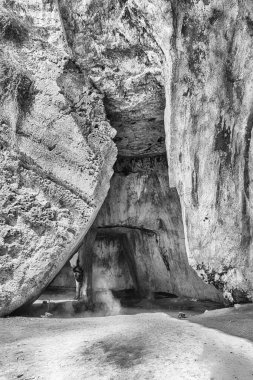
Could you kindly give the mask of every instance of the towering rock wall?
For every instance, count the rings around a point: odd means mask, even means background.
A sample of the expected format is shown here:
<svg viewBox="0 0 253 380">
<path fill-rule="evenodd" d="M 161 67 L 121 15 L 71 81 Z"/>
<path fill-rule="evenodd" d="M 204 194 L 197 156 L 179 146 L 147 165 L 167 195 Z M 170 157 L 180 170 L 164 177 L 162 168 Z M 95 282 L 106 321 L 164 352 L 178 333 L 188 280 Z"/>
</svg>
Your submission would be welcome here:
<svg viewBox="0 0 253 380">
<path fill-rule="evenodd" d="M 9 311 L 36 295 L 59 270 L 87 230 L 95 216 L 106 194 L 117 151 L 111 140 L 114 136 L 106 117 L 117 131 L 115 141 L 123 157 L 158 155 L 165 153 L 164 138 L 168 157 L 169 187 L 176 188 L 180 198 L 187 256 L 192 267 L 208 282 L 213 284 L 231 300 L 251 299 L 253 286 L 252 249 L 251 173 L 252 159 L 251 145 L 252 115 L 252 54 L 253 6 L 251 0 L 170 0 L 112 0 L 103 2 L 96 0 L 69 0 L 17 1 L 2 0 L 0 18 L 1 172 L 1 248 L 2 313 Z"/>
<path fill-rule="evenodd" d="M 0 315 L 7 314 L 27 301 L 37 297 L 43 288 L 50 282 L 79 244 L 93 221 L 108 191 L 110 178 L 117 151 L 112 139 L 115 133 L 106 118 L 103 103 L 103 96 L 90 84 L 88 79 L 72 60 L 72 54 L 67 45 L 59 11 L 56 5 L 49 2 L 24 1 L 10 2 L 1 2 L 0 13 L 0 167 L 1 174 L 0 185 Z"/>
<path fill-rule="evenodd" d="M 252 1 L 231 1 L 194 1 L 172 2 L 172 10 L 174 18 L 173 51 L 173 70 L 169 80 L 172 86 L 170 109 L 167 113 L 168 118 L 165 126 L 168 142 L 169 165 L 171 184 L 176 186 L 180 195 L 183 210 L 188 256 L 191 264 L 206 280 L 214 283 L 229 299 L 237 302 L 253 298 L 252 227 L 252 142 L 253 113 L 253 38 L 253 6 Z"/>
<path fill-rule="evenodd" d="M 251 300 L 253 293 L 251 184 L 251 168 L 252 154 L 251 149 L 252 125 L 252 57 L 253 47 L 252 43 L 253 5 L 251 1 L 202 0 L 166 1 L 131 1 L 126 2 L 133 25 L 146 27 L 161 50 L 165 79 L 166 106 L 165 119 L 166 145 L 169 165 L 170 185 L 177 188 L 181 201 L 186 241 L 187 254 L 191 264 L 206 281 L 214 284 L 228 299 L 236 301 Z"/>
<path fill-rule="evenodd" d="M 176 187 L 181 200 L 187 253 L 190 263 L 206 281 L 214 284 L 231 300 L 239 301 L 252 298 L 252 283 L 251 170 L 252 88 L 252 2 L 235 0 L 186 0 L 182 1 L 146 0 L 110 1 L 102 5 L 94 0 L 90 2 L 61 0 L 60 7 L 64 13 L 64 21 L 68 38 L 80 64 L 86 68 L 97 87 L 106 94 L 106 109 L 121 138 L 121 132 L 125 129 L 131 130 L 134 141 L 124 138 L 118 142 L 125 148 L 128 141 L 134 145 L 140 130 L 148 130 L 151 112 L 156 115 L 155 120 L 159 120 L 158 111 L 163 104 L 160 87 L 164 85 L 166 100 L 165 125 L 167 154 L 169 163 L 170 185 Z M 151 153 L 157 150 L 159 137 L 163 139 L 162 133 L 155 142 L 150 140 Z M 67 25 L 76 25 L 71 30 Z M 141 153 L 146 153 L 136 144 Z M 82 54 L 85 48 L 88 54 Z M 143 138 L 151 135 L 150 131 Z M 131 154 L 125 149 L 125 154 Z"/>
</svg>

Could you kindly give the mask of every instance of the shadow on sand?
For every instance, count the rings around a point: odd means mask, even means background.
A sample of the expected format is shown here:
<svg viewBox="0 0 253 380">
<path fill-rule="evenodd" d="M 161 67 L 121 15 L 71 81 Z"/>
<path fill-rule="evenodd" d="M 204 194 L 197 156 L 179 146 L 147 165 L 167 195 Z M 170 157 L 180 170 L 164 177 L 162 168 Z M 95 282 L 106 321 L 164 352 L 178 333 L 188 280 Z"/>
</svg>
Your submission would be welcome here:
<svg viewBox="0 0 253 380">
<path fill-rule="evenodd" d="M 208 311 L 201 315 L 197 315 L 190 318 L 191 322 L 199 324 L 205 327 L 212 328 L 223 332 L 230 335 L 243 338 L 249 340 L 253 342 L 253 304 L 246 304 L 244 305 L 235 305 L 234 307 L 222 309 L 218 310 Z"/>
</svg>

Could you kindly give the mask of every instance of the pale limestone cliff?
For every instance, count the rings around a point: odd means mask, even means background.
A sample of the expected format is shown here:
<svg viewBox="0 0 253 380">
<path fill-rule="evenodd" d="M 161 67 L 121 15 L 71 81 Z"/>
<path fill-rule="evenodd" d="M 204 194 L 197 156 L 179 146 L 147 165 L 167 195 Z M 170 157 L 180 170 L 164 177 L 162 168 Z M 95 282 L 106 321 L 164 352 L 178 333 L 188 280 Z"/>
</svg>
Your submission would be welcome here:
<svg viewBox="0 0 253 380">
<path fill-rule="evenodd" d="M 88 79 L 73 62 L 70 52 L 66 45 L 58 7 L 49 8 L 35 1 L 23 2 L 9 2 L 12 9 L 4 3 L 1 7 L 0 20 L 1 46 L 0 76 L 0 121 L 1 135 L 0 166 L 1 170 L 0 201 L 0 269 L 1 303 L 0 314 L 6 314 L 30 300 L 37 297 L 41 291 L 54 277 L 76 248 L 92 223 L 108 191 L 110 178 L 117 151 L 112 139 L 115 134 L 106 117 L 103 104 L 103 96 L 90 84 Z"/>
<path fill-rule="evenodd" d="M 252 227 L 252 138 L 251 133 L 253 125 L 253 38 L 253 1 L 227 1 L 175 2 L 172 8 L 174 16 L 174 29 L 173 70 L 169 82 L 173 85 L 170 99 L 167 103 L 167 120 L 165 124 L 171 184 L 177 187 L 182 203 L 188 256 L 191 264 L 205 279 L 213 282 L 231 300 L 242 301 L 253 297 Z"/>
<path fill-rule="evenodd" d="M 183 276 L 180 282 L 175 274 L 167 273 L 162 276 L 169 288 L 198 297 L 206 297 L 201 288 L 206 289 L 201 281 L 192 294 L 192 282 L 199 281 L 187 261 L 210 286 L 211 298 L 215 299 L 223 294 L 231 300 L 239 301 L 253 298 L 251 182 L 252 170 L 251 133 L 253 122 L 253 77 L 253 5 L 251 1 L 227 0 L 112 0 L 103 2 L 96 0 L 60 0 L 26 1 L 1 1 L 0 31 L 1 35 L 1 124 L 2 156 L 1 165 L 5 166 L 2 188 L 1 209 L 3 219 L 1 231 L 1 259 L 4 264 L 3 291 L 3 306 L 7 304 L 22 282 L 24 289 L 8 311 L 22 303 L 28 287 L 34 297 L 67 260 L 80 233 L 84 234 L 105 197 L 116 153 L 111 139 L 114 135 L 105 117 L 117 131 L 116 142 L 120 157 L 136 157 L 159 156 L 167 152 L 169 176 L 166 180 L 167 194 L 175 194 L 178 220 L 173 227 L 182 238 L 169 257 L 173 263 L 178 256 L 180 273 L 190 272 L 193 280 Z M 147 265 L 150 271 L 159 272 L 150 289 L 164 270 L 160 257 Z M 156 213 L 163 215 L 169 225 L 172 207 L 168 196 L 168 203 Z M 110 208 L 117 199 L 114 187 L 124 186 L 116 175 L 112 181 L 110 194 L 114 194 Z M 21 200 L 27 205 L 15 212 L 15 203 Z M 126 179 L 133 188 L 136 177 L 131 174 Z M 167 225 L 166 249 L 171 249 L 168 239 L 170 229 Z M 154 183 L 149 190 L 155 194 L 160 192 Z M 66 240 L 60 245 L 57 233 L 62 234 Z M 116 224 L 132 223 L 120 217 Z M 59 202 L 60 197 L 68 200 L 62 206 Z M 36 275 L 29 285 L 30 272 Z M 144 267 L 148 256 L 143 255 Z M 66 232 L 69 227 L 75 232 Z"/>
</svg>

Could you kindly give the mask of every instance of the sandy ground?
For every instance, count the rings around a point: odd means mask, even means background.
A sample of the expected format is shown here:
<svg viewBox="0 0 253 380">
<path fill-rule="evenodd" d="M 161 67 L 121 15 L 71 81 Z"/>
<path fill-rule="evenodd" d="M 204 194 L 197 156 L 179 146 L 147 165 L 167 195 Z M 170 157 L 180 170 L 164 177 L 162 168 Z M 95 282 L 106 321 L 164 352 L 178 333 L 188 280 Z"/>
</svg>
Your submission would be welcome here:
<svg viewBox="0 0 253 380">
<path fill-rule="evenodd" d="M 233 324 L 237 326 L 236 335 L 253 337 L 252 330 L 252 316 L 253 310 L 253 309 L 230 309 L 210 311 L 201 315 L 195 313 L 191 317 L 192 323 L 188 320 L 178 320 L 163 312 L 149 312 L 132 315 L 122 315 L 93 318 L 45 318 L 13 317 L 0 320 L 0 339 L 1 343 L 0 372 L 0 379 L 50 379 L 54 380 L 95 379 L 121 380 L 142 379 L 230 380 L 235 379 L 244 380 L 253 379 L 253 344 L 248 340 L 232 335 L 234 329 Z M 226 333 L 213 329 L 218 328 Z"/>
<path fill-rule="evenodd" d="M 204 326 L 222 331 L 227 334 L 232 335 L 239 337 L 245 338 L 253 342 L 253 304 L 248 304 L 244 305 L 236 305 L 231 308 L 217 310 L 207 311 L 203 314 L 195 315 L 189 318 L 193 322 L 200 324 Z M 252 367 L 253 369 L 253 362 Z"/>
</svg>

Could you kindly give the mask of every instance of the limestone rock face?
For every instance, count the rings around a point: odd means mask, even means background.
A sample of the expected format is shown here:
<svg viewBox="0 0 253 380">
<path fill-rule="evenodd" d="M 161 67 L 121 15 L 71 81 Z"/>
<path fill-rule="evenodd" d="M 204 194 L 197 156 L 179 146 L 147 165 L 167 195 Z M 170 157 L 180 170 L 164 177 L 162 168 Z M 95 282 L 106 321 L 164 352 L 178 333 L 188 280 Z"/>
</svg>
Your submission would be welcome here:
<svg viewBox="0 0 253 380">
<path fill-rule="evenodd" d="M 117 151 L 112 139 L 116 135 L 105 115 L 102 95 L 90 83 L 88 79 L 73 62 L 71 54 L 66 44 L 59 10 L 49 2 L 2 2 L 0 12 L 0 139 L 0 224 L 0 288 L 1 300 L 0 315 L 7 314 L 24 303 L 38 296 L 41 291 L 54 277 L 78 246 L 94 219 L 108 191 L 110 178 Z"/>
<path fill-rule="evenodd" d="M 167 119 L 165 123 L 171 185 L 177 187 L 182 205 L 188 256 L 191 264 L 205 280 L 214 284 L 231 300 L 238 302 L 253 298 L 252 197 L 252 174 L 253 80 L 253 1 L 194 1 L 174 2 L 172 8 L 174 16 L 174 41 L 172 74 L 167 79 L 173 86 L 167 106 Z M 164 46 L 164 50 L 168 51 L 168 46 Z"/>
<path fill-rule="evenodd" d="M 251 157 L 252 102 L 252 44 L 253 6 L 251 1 L 227 0 L 187 0 L 181 1 L 147 0 L 110 1 L 102 4 L 95 0 L 87 2 L 81 1 L 61 0 L 60 5 L 68 41 L 75 54 L 79 65 L 88 72 L 94 83 L 105 95 L 105 107 L 112 123 L 118 131 L 117 142 L 120 154 L 129 156 L 161 153 L 160 144 L 163 140 L 162 127 L 162 109 L 166 101 L 165 119 L 166 147 L 169 166 L 170 186 L 177 189 L 181 202 L 187 253 L 190 263 L 204 280 L 213 284 L 231 300 L 251 299 L 253 286 L 252 266 Z"/>
<path fill-rule="evenodd" d="M 186 296 L 201 299 L 212 299 L 216 301 L 222 301 L 222 296 L 214 286 L 207 285 L 198 277 L 196 273 L 189 265 L 185 247 L 184 233 L 180 203 L 176 188 L 170 188 L 166 155 L 161 156 L 129 159 L 123 158 L 118 159 L 114 168 L 115 173 L 111 181 L 111 186 L 107 197 L 97 217 L 95 223 L 102 246 L 102 238 L 104 238 L 104 246 L 108 240 L 117 238 L 121 243 L 134 285 L 141 295 L 148 296 L 155 292 L 166 292 L 181 296 Z"/>
<path fill-rule="evenodd" d="M 104 203 L 99 212 L 93 226 L 96 231 L 96 240 L 93 246 L 93 258 L 92 283 L 93 291 L 134 289 L 140 296 L 152 297 L 154 293 L 162 292 L 177 295 L 218 301 L 222 301 L 222 294 L 212 285 L 206 284 L 189 265 L 185 246 L 184 231 L 179 197 L 175 188 L 170 188 L 166 155 L 147 157 L 119 157 L 116 162 L 109 192 Z M 55 287 L 73 287 L 73 274 L 71 268 L 66 265 L 64 269 L 50 286 Z M 89 253 L 87 249 L 84 249 L 84 255 Z M 82 249 L 79 255 L 82 262 Z M 89 276 L 86 271 L 84 277 Z"/>
<path fill-rule="evenodd" d="M 105 94 L 104 102 L 107 115 L 112 125 L 117 131 L 116 141 L 120 155 L 129 156 L 165 153 L 164 111 L 165 105 L 165 98 L 162 51 L 150 29 L 141 15 L 136 13 L 138 8 L 131 9 L 128 3 L 124 1 L 112 0 L 103 3 L 97 0 L 89 1 L 79 0 L 75 1 L 69 0 L 63 0 L 58 3 L 66 33 L 66 38 L 77 63 L 90 78 L 95 87 L 101 92 Z"/>
<path fill-rule="evenodd" d="M 178 280 L 169 272 L 168 288 L 183 293 L 190 277 L 189 294 L 198 296 L 202 284 L 188 263 L 194 268 L 202 279 L 218 288 L 208 287 L 214 299 L 222 293 L 231 300 L 239 301 L 253 298 L 252 228 L 252 149 L 251 144 L 253 120 L 253 5 L 251 0 L 170 0 L 110 0 L 103 2 L 96 0 L 23 0 L 9 1 L 0 1 L 0 53 L 1 199 L 0 259 L 3 313 L 7 313 L 33 297 L 52 279 L 77 246 L 94 219 L 106 195 L 117 152 L 111 138 L 118 146 L 119 157 L 137 158 L 158 157 L 167 153 L 169 178 L 161 177 L 159 185 L 164 191 L 149 204 L 157 219 L 164 219 L 167 231 L 171 229 L 170 221 L 173 216 L 178 235 L 172 234 L 174 253 L 170 253 L 171 241 L 164 241 L 163 245 L 172 261 L 178 256 L 182 279 Z M 110 226 L 117 213 L 116 226 L 136 227 L 145 215 L 138 201 L 139 192 L 145 196 L 145 176 L 117 174 L 112 181 L 110 210 L 117 198 L 116 189 L 123 194 L 123 184 L 132 191 L 132 202 L 140 212 L 139 222 L 130 206 L 127 211 L 100 213 L 101 228 L 107 226 L 105 215 L 111 215 Z M 152 270 L 159 274 L 166 269 L 159 263 L 165 260 L 151 235 L 147 238 L 156 253 L 152 259 L 148 253 L 145 265 L 152 265 L 149 275 L 153 278 Z M 161 196 L 168 199 L 162 218 L 156 214 L 155 207 Z M 162 226 L 148 226 L 148 215 L 143 220 L 144 229 L 153 230 Z M 139 273 L 146 290 L 144 274 Z M 136 231 L 136 242 L 143 238 Z M 152 289 L 158 285 L 154 279 Z M 117 130 L 117 137 L 114 132 L 110 125 Z"/>
</svg>

